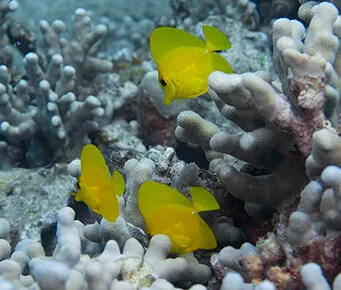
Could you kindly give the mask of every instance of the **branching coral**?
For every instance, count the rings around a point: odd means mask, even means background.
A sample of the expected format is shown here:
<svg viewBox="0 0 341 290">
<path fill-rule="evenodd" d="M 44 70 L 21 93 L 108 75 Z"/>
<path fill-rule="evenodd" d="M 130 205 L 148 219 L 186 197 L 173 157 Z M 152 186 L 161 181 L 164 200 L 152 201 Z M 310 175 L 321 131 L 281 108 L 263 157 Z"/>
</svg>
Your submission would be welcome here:
<svg viewBox="0 0 341 290">
<path fill-rule="evenodd" d="M 221 5 L 219 6 L 226 6 L 221 8 L 225 10 L 226 15 L 230 18 L 234 19 L 238 17 L 240 21 L 250 28 L 252 30 L 258 30 L 260 22 L 260 18 L 259 13 L 257 9 L 257 5 L 253 2 L 251 1 L 235 0 L 231 1 L 221 0 L 219 4 Z"/>
<path fill-rule="evenodd" d="M 274 23 L 273 39 L 274 47 L 274 62 L 282 84 L 279 88 L 268 74 L 263 72 L 227 75 L 220 72 L 213 72 L 209 78 L 209 93 L 224 116 L 238 125 L 245 131 L 237 135 L 232 135 L 226 132 L 220 132 L 216 129 L 207 135 L 195 128 L 212 128 L 193 112 L 183 112 L 179 115 L 176 135 L 179 140 L 194 143 L 198 142 L 207 155 L 213 154 L 214 158 L 207 156 L 210 162 L 210 169 L 217 173 L 225 187 L 235 196 L 248 202 L 246 208 L 255 208 L 256 204 L 267 207 L 280 205 L 298 192 L 306 182 L 303 166 L 303 160 L 311 151 L 312 134 L 320 128 L 331 128 L 330 123 L 335 127 L 339 126 L 338 117 L 340 107 L 337 72 L 337 51 L 338 41 L 332 30 L 333 25 L 337 25 L 337 11 L 333 5 L 325 3 L 316 6 L 303 44 L 302 39 L 305 32 L 303 25 L 296 20 L 280 19 Z M 251 176 L 256 174 L 237 171 L 238 167 L 245 168 L 236 158 L 267 170 L 260 176 Z M 334 45 L 325 46 L 327 40 Z M 321 32 L 326 41 L 321 41 Z M 219 156 L 218 152 L 226 154 Z"/>
<path fill-rule="evenodd" d="M 340 242 L 341 223 L 340 192 L 341 170 L 339 166 L 340 162 L 339 149 L 337 145 L 341 138 L 325 129 L 314 133 L 312 153 L 307 160 L 307 169 L 310 175 L 316 179 L 310 182 L 301 193 L 301 199 L 296 211 L 291 214 L 286 234 L 287 240 L 290 244 L 295 245 L 297 255 L 302 259 L 312 260 L 319 263 L 329 281 L 330 281 L 338 274 L 340 266 L 340 255 L 341 251 Z M 318 179 L 317 173 L 320 171 L 321 175 Z M 313 248 L 319 250 L 312 251 Z"/>
<path fill-rule="evenodd" d="M 0 3 L 0 59 L 0 63 L 10 67 L 12 66 L 13 62 L 14 49 L 12 45 L 10 37 L 9 32 L 12 28 L 12 20 L 9 15 L 12 12 L 18 9 L 19 5 L 18 1 L 13 1 L 1 0 Z M 20 33 L 18 28 L 16 33 Z"/>
<path fill-rule="evenodd" d="M 305 12 L 310 23 L 306 31 L 301 23 L 295 20 L 281 19 L 275 21 L 273 28 L 274 62 L 280 83 L 273 80 L 268 73 L 262 72 L 227 75 L 220 72 L 213 72 L 209 78 L 209 93 L 223 115 L 241 128 L 242 132 L 237 135 L 222 131 L 216 126 L 190 111 L 184 111 L 178 117 L 178 126 L 175 133 L 179 140 L 200 145 L 210 163 L 210 170 L 215 172 L 226 189 L 236 197 L 246 201 L 245 210 L 254 217 L 265 213 L 270 206 L 281 210 L 277 222 L 278 238 L 273 235 L 259 241 L 255 247 L 245 242 L 239 251 L 231 247 L 224 248 L 219 255 L 219 261 L 229 269 L 239 272 L 247 282 L 268 279 L 279 289 L 302 289 L 303 285 L 308 289 L 319 287 L 323 289 L 330 289 L 329 283 L 338 283 L 340 244 L 340 212 L 339 205 L 340 177 L 339 138 L 337 134 L 340 128 L 339 117 L 340 112 L 339 89 L 339 25 L 340 17 L 335 7 L 327 2 L 312 6 L 301 7 Z M 288 225 L 285 221 L 288 208 L 282 207 L 285 202 L 296 196 L 308 181 L 307 176 L 318 180 L 310 182 L 301 194 L 301 200 L 297 209 L 290 217 Z M 303 265 L 312 260 L 320 265 L 311 264 Z M 306 157 L 307 172 L 304 172 L 304 161 Z M 301 275 L 303 279 L 296 279 Z"/>
<path fill-rule="evenodd" d="M 321 173 L 323 169 L 330 165 L 334 165 L 341 166 L 341 141 L 339 137 L 335 134 L 327 130 L 323 129 L 318 131 L 313 134 L 313 143 L 312 150 L 311 154 L 307 157 L 306 161 L 306 165 L 307 173 L 311 179 L 319 179 Z"/>
<path fill-rule="evenodd" d="M 146 152 L 129 159 L 125 164 L 123 170 L 126 174 L 126 190 L 123 199 L 120 197 L 120 216 L 113 224 L 107 221 L 99 215 L 95 215 L 95 223 L 85 226 L 83 232 L 84 236 L 93 242 L 101 243 L 105 244 L 108 240 L 112 239 L 116 240 L 121 249 L 128 238 L 135 237 L 141 244 L 146 245 L 145 227 L 145 223 L 139 209 L 137 198 L 140 186 L 146 181 L 153 180 L 170 185 L 190 199 L 190 188 L 193 186 L 199 186 L 208 188 L 221 200 L 225 197 L 221 195 L 220 184 L 213 175 L 201 169 L 193 163 L 186 164 L 182 161 L 178 161 L 173 148 L 159 146 L 151 148 Z M 231 224 L 227 218 L 217 216 L 212 213 L 206 214 L 204 212 L 203 216 L 212 229 L 216 237 L 219 246 L 225 246 L 229 244 L 238 245 L 245 241 L 245 237 L 242 231 Z M 81 170 L 79 160 L 75 160 L 69 164 L 69 173 L 77 179 Z M 112 159 L 125 158 L 118 152 L 113 152 Z"/>
<path fill-rule="evenodd" d="M 91 82 L 98 73 L 108 72 L 112 70 L 112 62 L 106 59 L 101 59 L 97 57 L 101 42 L 106 34 L 106 27 L 99 24 L 93 32 L 92 27 L 92 22 L 84 8 L 76 11 L 73 29 L 74 33 L 72 40 L 68 41 L 60 36 L 65 27 L 63 22 L 57 20 L 51 24 L 45 21 L 41 21 L 40 25 L 44 40 L 45 54 L 29 53 L 25 55 L 24 64 L 26 76 L 12 86 L 11 74 L 6 66 L 2 65 L 0 71 L 0 94 L 1 98 L 0 125 L 0 133 L 7 143 L 7 151 L 21 150 L 24 141 L 26 146 L 26 156 L 16 156 L 16 160 L 8 160 L 14 164 L 21 162 L 30 167 L 35 167 L 54 160 L 69 159 L 64 154 L 66 148 L 73 148 L 74 152 L 78 152 L 81 146 L 90 141 L 88 135 L 98 130 L 100 123 L 105 124 L 111 121 L 113 110 L 123 105 L 114 103 L 113 99 L 121 97 L 121 104 L 125 99 L 135 97 L 137 93 L 137 88 L 132 82 L 127 82 L 124 87 L 120 87 L 119 80 L 113 83 L 109 81 L 114 77 L 110 76 L 101 80 L 107 82 L 108 88 L 114 91 L 102 90 L 97 97 L 91 94 L 95 92 Z M 9 163 L 4 159 L 4 166 Z"/>
<path fill-rule="evenodd" d="M 308 263 L 303 266 L 300 272 L 303 282 L 305 289 L 313 290 L 314 289 L 328 290 L 331 289 L 322 272 L 320 267 L 314 263 Z M 233 273 L 228 273 L 223 280 L 222 285 L 222 290 L 246 289 L 265 290 L 269 290 L 282 289 L 280 288 L 276 288 L 276 286 L 268 280 L 264 280 L 256 285 L 252 285 L 251 283 L 244 283 L 243 278 L 239 274 Z M 335 280 L 333 289 L 337 289 L 335 287 L 339 281 Z M 286 288 L 284 289 L 290 289 Z M 290 288 L 291 289 L 295 288 Z"/>
<path fill-rule="evenodd" d="M 48 63 L 55 54 L 59 54 L 63 57 L 65 64 L 73 66 L 81 77 L 77 78 L 78 82 L 82 80 L 84 75 L 93 74 L 100 72 L 109 72 L 112 68 L 112 63 L 108 60 L 103 60 L 96 57 L 100 47 L 100 43 L 107 34 L 107 27 L 102 24 L 97 25 L 93 31 L 92 28 L 92 22 L 85 9 L 77 9 L 74 16 L 73 31 L 73 39 L 69 41 L 61 37 L 61 33 L 65 30 L 65 24 L 61 21 L 57 20 L 50 24 L 45 20 L 40 21 L 40 28 L 43 35 L 45 47 L 45 53 Z"/>
<path fill-rule="evenodd" d="M 0 264 L 0 275 L 15 287 L 39 287 L 44 290 L 53 289 L 90 289 L 121 289 L 117 280 L 127 281 L 127 285 L 140 288 L 144 286 L 148 287 L 157 279 L 166 279 L 170 282 L 189 281 L 205 283 L 211 274 L 208 267 L 181 257 L 173 259 L 167 257 L 171 245 L 168 237 L 161 235 L 153 237 L 146 252 L 138 241 L 133 238 L 127 240 L 122 253 L 115 240 L 108 241 L 102 253 L 94 258 L 82 254 L 81 239 L 77 228 L 79 223 L 74 221 L 74 211 L 70 208 L 64 208 L 58 213 L 57 234 L 57 246 L 52 257 L 46 257 L 40 243 L 29 240 L 24 240 L 19 243 L 14 252 L 10 258 L 10 244 L 5 240 L 0 240 L 0 246 L 2 257 Z M 24 270 L 29 265 L 29 273 L 25 275 Z"/>
<path fill-rule="evenodd" d="M 152 238 L 146 252 L 138 241 L 133 238 L 128 239 L 122 251 L 114 239 L 107 242 L 103 251 L 98 247 L 100 255 L 93 252 L 94 257 L 83 253 L 84 245 L 89 242 L 80 235 L 79 228 L 81 223 L 74 220 L 74 211 L 70 208 L 64 208 L 58 213 L 57 234 L 57 245 L 52 257 L 45 256 L 44 250 L 39 242 L 27 239 L 20 242 L 10 257 L 11 248 L 9 243 L 4 239 L 0 240 L 1 259 L 0 264 L 0 275 L 3 280 L 3 285 L 19 288 L 35 289 L 39 284 L 41 290 L 58 289 L 120 289 L 124 286 L 133 289 L 144 287 L 148 289 L 162 289 L 166 286 L 173 290 L 173 284 L 182 281 L 189 281 L 193 283 L 206 283 L 211 274 L 208 267 L 200 264 L 192 257 L 167 258 L 170 247 L 170 241 L 166 236 L 157 235 Z M 276 265 L 283 259 L 283 251 L 274 237 L 270 236 L 269 238 L 259 242 L 256 248 L 249 244 L 244 244 L 240 251 L 244 251 L 243 255 L 235 255 L 231 247 L 224 249 L 219 255 L 219 260 L 225 265 L 245 274 L 252 274 L 254 278 L 263 279 L 261 267 L 269 266 L 267 273 L 270 281 L 279 269 Z M 296 274 L 301 273 L 303 284 L 309 289 L 315 285 L 328 286 L 319 266 L 315 264 L 305 264 L 300 271 L 298 267 Z M 245 284 L 241 276 L 229 273 L 224 279 L 221 289 L 231 289 L 232 285 L 248 287 L 247 289 L 274 289 L 274 285 L 268 281 L 262 281 L 259 285 Z M 275 289 L 299 289 L 300 288 L 284 288 L 290 285 L 299 285 L 300 281 L 285 280 L 285 276 L 295 275 L 293 268 L 294 264 L 290 264 L 290 271 L 282 271 L 282 281 L 274 281 L 279 288 Z M 5 220 L 1 223 L 4 224 L 1 237 L 9 237 L 9 228 Z M 196 285 L 189 289 L 207 289 L 201 285 Z M 338 283 L 339 279 L 335 278 L 334 285 Z"/>
<path fill-rule="evenodd" d="M 331 282 L 335 279 L 335 283 L 339 279 L 334 277 L 339 273 L 338 261 L 339 257 L 339 251 L 334 249 L 339 249 L 340 240 L 332 243 L 313 243 L 291 248 L 291 247 L 280 241 L 273 235 L 269 235 L 266 239 L 262 239 L 254 246 L 245 242 L 239 250 L 232 247 L 226 247 L 218 254 L 218 261 L 228 269 L 235 271 L 248 283 L 255 283 L 255 281 L 261 281 L 266 279 L 275 285 L 277 290 L 286 289 L 303 289 L 303 285 L 308 289 L 313 289 L 318 286 L 328 288 L 316 288 L 318 289 L 330 289 L 328 281 Z M 308 263 L 313 260 L 320 265 L 313 263 Z M 336 260 L 332 260 L 334 255 Z"/>
<path fill-rule="evenodd" d="M 32 52 L 26 55 L 24 60 L 28 81 L 22 80 L 13 88 L 8 82 L 10 77 L 5 66 L 2 66 L 2 82 L 0 86 L 1 100 L 1 116 L 0 132 L 6 139 L 9 144 L 20 144 L 20 142 L 28 140 L 33 140 L 43 133 L 51 150 L 55 150 L 55 156 L 59 156 L 62 153 L 57 151 L 69 146 L 69 142 L 80 142 L 80 144 L 86 143 L 87 134 L 97 129 L 98 125 L 94 118 L 103 116 L 104 112 L 100 101 L 95 96 L 89 96 L 83 101 L 77 101 L 73 93 L 75 72 L 74 68 L 70 66 L 63 67 L 63 58 L 59 55 L 54 55 L 51 61 L 50 69 L 45 76 L 38 62 L 38 56 Z M 32 155 L 31 160 L 37 158 L 36 165 L 43 161 Z M 33 103 L 31 100 L 31 95 L 35 98 Z"/>
<path fill-rule="evenodd" d="M 330 289 L 329 283 L 334 280 L 334 284 L 338 283 L 338 275 L 340 271 L 340 256 L 341 252 L 340 241 L 341 222 L 340 207 L 340 183 L 341 177 L 339 147 L 340 137 L 325 128 L 313 134 L 312 153 L 307 159 L 307 170 L 310 177 L 316 179 L 310 182 L 302 191 L 300 201 L 296 211 L 291 214 L 288 223 L 279 222 L 277 226 L 278 238 L 273 235 L 263 240 L 258 241 L 256 247 L 245 242 L 239 250 L 229 247 L 224 248 L 219 254 L 219 261 L 224 265 L 240 273 L 246 281 L 250 282 L 254 279 L 268 279 L 276 285 L 277 289 L 301 289 L 303 284 L 308 289 Z M 303 280 L 296 280 L 299 272 Z M 313 260 L 317 264 L 304 264 Z"/>
<path fill-rule="evenodd" d="M 30 240 L 21 241 L 12 254 L 9 242 L 9 226 L 4 220 L 0 220 L 0 283 L 6 287 L 42 289 L 174 289 L 174 285 L 194 289 L 206 289 L 193 283 L 208 283 L 208 289 L 214 289 L 221 282 L 221 289 L 315 289 L 329 289 L 333 280 L 335 288 L 340 286 L 340 233 L 341 229 L 340 206 L 340 140 L 339 61 L 340 15 L 331 3 L 310 3 L 301 6 L 300 14 L 309 25 L 307 29 L 297 20 L 280 19 L 275 22 L 273 31 L 274 63 L 278 76 L 270 77 L 269 73 L 261 72 L 226 75 L 220 72 L 213 72 L 209 79 L 209 94 L 224 117 L 235 123 L 241 130 L 237 133 L 224 130 L 191 111 L 184 111 L 178 117 L 178 126 L 175 133 L 179 140 L 200 145 L 210 163 L 209 171 L 201 169 L 195 164 L 178 161 L 173 148 L 158 146 L 147 149 L 136 138 L 126 146 L 115 142 L 119 135 L 110 123 L 96 139 L 104 148 L 106 158 L 110 149 L 115 148 L 111 156 L 114 165 L 126 174 L 126 192 L 120 200 L 120 216 L 113 224 L 91 211 L 95 223 L 87 224 L 74 220 L 75 214 L 71 208 L 62 208 L 57 217 L 57 244 L 52 256 L 46 255 L 40 243 Z M 10 161 L 8 150 L 24 141 L 28 148 L 47 148 L 54 153 L 53 158 L 87 142 L 90 133 L 111 121 L 113 110 L 121 108 L 124 100 L 133 98 L 139 94 L 136 86 L 129 81 L 122 89 L 118 75 L 107 74 L 106 78 L 93 77 L 98 73 L 112 71 L 112 62 L 98 56 L 99 46 L 108 30 L 103 24 L 92 30 L 90 18 L 84 9 L 77 9 L 75 17 L 72 40 L 66 40 L 61 36 L 66 25 L 60 21 L 40 23 L 45 45 L 44 55 L 30 53 L 25 56 L 24 62 L 26 77 L 17 82 L 10 80 L 10 67 L 0 66 L 0 122 L 1 134 L 0 149 L 1 166 L 6 167 Z M 200 186 L 210 189 L 220 204 L 220 210 L 202 216 L 213 230 L 220 248 L 225 247 L 219 254 L 200 251 L 176 258 L 168 258 L 170 241 L 166 236 L 156 235 L 149 242 L 144 233 L 145 225 L 137 204 L 137 195 L 140 185 L 147 180 L 153 180 L 170 185 L 188 198 L 190 186 Z M 245 200 L 245 209 L 254 219 L 279 209 L 269 224 L 277 226 L 277 237 L 272 233 L 255 244 L 244 243 L 240 249 L 233 248 L 245 242 L 246 236 L 230 220 L 232 210 L 238 211 L 240 203 L 237 199 Z M 133 18 L 125 17 L 124 22 L 125 32 L 116 31 L 118 35 L 133 32 L 129 39 L 140 45 L 146 42 L 137 39 L 136 26 L 129 30 Z M 232 1 L 247 9 L 247 17 L 251 16 L 251 26 L 258 24 L 254 5 L 247 1 Z M 80 161 L 76 160 L 69 165 L 69 173 L 78 179 L 80 172 Z M 229 23 L 214 16 L 204 21 L 221 24 L 227 34 Z M 209 7 L 225 6 L 226 1 L 207 1 Z M 309 179 L 314 179 L 303 189 L 297 209 L 293 212 L 300 191 Z M 181 24 L 197 30 L 189 18 Z M 29 149 L 26 159 L 35 159 L 37 155 Z M 225 206 L 232 199 L 238 206 L 232 209 Z M 154 27 L 150 22 L 144 22 L 145 32 Z M 259 33 L 249 38 L 261 36 L 261 44 L 267 42 Z M 137 128 L 136 121 L 131 121 L 131 129 Z M 89 86 L 85 84 L 87 80 L 95 81 Z M 292 200 L 289 208 L 283 205 Z M 97 97 L 91 95 L 95 88 Z M 210 259 L 211 270 L 206 265 Z"/>
<path fill-rule="evenodd" d="M 310 182 L 301 193 L 301 199 L 297 209 L 290 217 L 288 232 L 288 241 L 293 244 L 301 243 L 310 241 L 315 238 L 323 236 L 334 238 L 340 235 L 341 227 L 341 194 L 340 189 L 341 171 L 340 167 L 341 161 L 340 150 L 339 146 L 341 138 L 327 130 L 323 129 L 314 133 L 313 137 L 312 154 L 306 159 L 307 171 L 310 177 L 316 179 Z"/>
</svg>

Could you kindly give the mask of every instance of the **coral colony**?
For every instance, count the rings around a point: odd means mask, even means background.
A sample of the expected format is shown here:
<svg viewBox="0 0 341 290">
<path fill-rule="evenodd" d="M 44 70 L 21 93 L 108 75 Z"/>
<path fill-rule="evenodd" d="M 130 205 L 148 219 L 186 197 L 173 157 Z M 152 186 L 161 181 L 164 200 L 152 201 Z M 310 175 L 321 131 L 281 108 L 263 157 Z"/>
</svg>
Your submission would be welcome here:
<svg viewBox="0 0 341 290">
<path fill-rule="evenodd" d="M 118 5 L 115 10 L 122 18 L 111 16 L 111 1 L 107 11 L 78 8 L 73 15 L 65 4 L 64 20 L 49 21 L 35 18 L 34 14 L 44 17 L 44 10 L 25 15 L 29 21 L 24 21 L 25 2 L 0 0 L 0 290 L 132 290 L 136 289 L 247 290 L 341 290 L 341 81 L 341 1 L 221 0 L 215 1 L 169 0 L 162 11 L 149 0 L 140 2 L 148 16 L 130 15 Z M 176 98 L 186 98 L 182 104 L 172 104 Z M 166 101 L 164 93 L 172 95 L 173 99 Z"/>
</svg>

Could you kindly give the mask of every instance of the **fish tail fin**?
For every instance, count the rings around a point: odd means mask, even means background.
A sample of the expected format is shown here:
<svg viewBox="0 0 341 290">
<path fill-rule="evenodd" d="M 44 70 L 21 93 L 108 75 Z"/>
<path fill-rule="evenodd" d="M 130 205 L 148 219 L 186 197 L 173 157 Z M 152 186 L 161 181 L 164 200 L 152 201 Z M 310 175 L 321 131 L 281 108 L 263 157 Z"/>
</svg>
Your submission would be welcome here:
<svg viewBox="0 0 341 290">
<path fill-rule="evenodd" d="M 204 25 L 203 27 L 203 31 L 206 42 L 206 49 L 210 52 L 214 51 L 227 50 L 227 49 L 231 48 L 231 46 L 230 42 L 227 37 L 223 32 L 216 28 L 211 26 Z"/>
<path fill-rule="evenodd" d="M 204 211 L 216 210 L 220 208 L 220 207 L 214 196 L 207 190 L 201 187 L 193 187 L 190 189 L 190 193 L 193 201 L 193 205 L 195 209 L 199 212 Z"/>
<path fill-rule="evenodd" d="M 111 180 L 111 186 L 116 195 L 120 197 L 121 196 L 123 195 L 125 188 L 125 181 L 123 177 L 119 171 L 117 170 L 116 169 L 113 173 Z"/>
</svg>

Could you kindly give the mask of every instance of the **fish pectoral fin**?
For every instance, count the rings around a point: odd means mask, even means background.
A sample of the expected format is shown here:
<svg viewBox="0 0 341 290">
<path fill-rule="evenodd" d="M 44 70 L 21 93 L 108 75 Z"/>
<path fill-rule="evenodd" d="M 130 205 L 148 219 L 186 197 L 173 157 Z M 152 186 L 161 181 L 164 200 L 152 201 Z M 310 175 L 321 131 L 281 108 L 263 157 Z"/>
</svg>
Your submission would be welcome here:
<svg viewBox="0 0 341 290">
<path fill-rule="evenodd" d="M 77 193 L 78 192 L 70 191 L 67 193 L 72 196 L 76 197 Z"/>
<path fill-rule="evenodd" d="M 178 99 L 176 100 L 175 100 L 173 104 L 176 106 L 174 107 L 180 108 L 186 104 L 188 103 L 188 99 Z"/>
<path fill-rule="evenodd" d="M 116 169 L 113 173 L 111 180 L 111 186 L 115 194 L 116 195 L 120 197 L 121 196 L 122 196 L 125 190 L 125 181 L 121 173 L 117 170 Z"/>
<path fill-rule="evenodd" d="M 231 48 L 231 46 L 230 42 L 227 37 L 223 32 L 216 28 L 211 26 L 204 25 L 203 27 L 203 31 L 206 42 L 206 48 L 209 52 L 222 50 L 226 50 L 230 48 Z"/>
<path fill-rule="evenodd" d="M 83 202 L 90 208 L 96 212 L 99 213 L 100 204 L 100 200 L 98 196 L 98 190 L 86 189 L 84 187 L 80 189 L 79 189 L 75 197 L 75 200 L 78 202 L 82 201 Z"/>
<path fill-rule="evenodd" d="M 180 99 L 190 99 L 195 98 L 204 94 L 208 92 L 208 83 L 207 79 L 200 77 L 202 78 L 196 77 L 191 77 L 191 84 L 187 85 L 189 86 L 187 87 L 181 84 L 176 84 L 177 92 L 178 95 L 181 95 L 181 98 L 177 98 L 177 100 Z M 188 90 L 188 88 L 189 87 L 192 89 Z"/>
<path fill-rule="evenodd" d="M 171 240 L 172 242 L 171 253 L 176 254 L 185 254 L 193 251 L 192 246 L 193 248 L 193 241 L 189 237 L 183 236 L 177 235 L 179 236 L 172 236 Z"/>
<path fill-rule="evenodd" d="M 193 205 L 195 209 L 197 212 L 214 210 L 218 210 L 220 207 L 214 196 L 207 190 L 201 187 L 191 187 L 190 189 L 190 193 L 193 201 Z"/>
</svg>

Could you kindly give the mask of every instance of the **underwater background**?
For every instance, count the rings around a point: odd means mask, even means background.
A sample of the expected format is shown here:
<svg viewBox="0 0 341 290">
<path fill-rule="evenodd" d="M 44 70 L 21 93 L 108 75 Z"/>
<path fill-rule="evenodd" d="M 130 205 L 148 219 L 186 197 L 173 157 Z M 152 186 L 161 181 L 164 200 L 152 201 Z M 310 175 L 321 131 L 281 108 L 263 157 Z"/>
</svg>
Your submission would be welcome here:
<svg viewBox="0 0 341 290">
<path fill-rule="evenodd" d="M 341 289 L 341 128 L 340 124 L 341 60 L 341 1 L 247 0 L 170 0 L 54 1 L 0 0 L 0 290 L 19 289 L 66 290 L 165 289 L 255 289 L 259 290 L 278 289 Z"/>
</svg>

